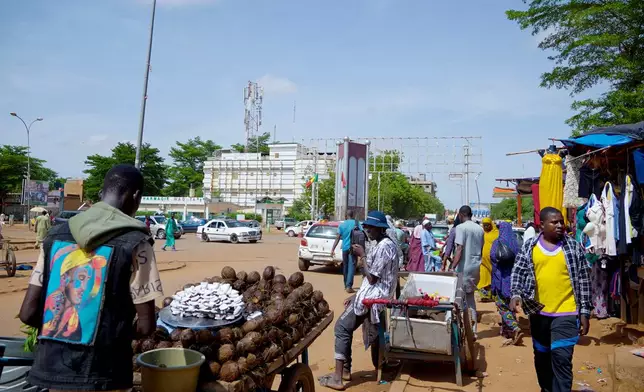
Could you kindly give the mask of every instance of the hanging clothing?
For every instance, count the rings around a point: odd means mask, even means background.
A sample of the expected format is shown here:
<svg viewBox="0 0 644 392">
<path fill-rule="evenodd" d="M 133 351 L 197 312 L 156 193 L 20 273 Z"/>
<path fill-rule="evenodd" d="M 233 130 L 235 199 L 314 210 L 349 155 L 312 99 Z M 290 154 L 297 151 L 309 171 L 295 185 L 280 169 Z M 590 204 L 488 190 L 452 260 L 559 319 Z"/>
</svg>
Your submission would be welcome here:
<svg viewBox="0 0 644 392">
<path fill-rule="evenodd" d="M 599 319 L 607 318 L 609 316 L 608 311 L 608 299 L 609 275 L 607 269 L 601 267 L 606 264 L 601 262 L 597 262 L 593 264 L 591 271 L 592 293 L 592 302 L 594 309 L 595 316 Z"/>
<path fill-rule="evenodd" d="M 584 229 L 584 233 L 588 235 L 590 240 L 591 246 L 596 254 L 600 254 L 602 250 L 606 248 L 606 231 L 605 212 L 601 202 L 596 198 L 594 194 L 591 194 L 588 205 L 586 216 L 589 222 Z"/>
<path fill-rule="evenodd" d="M 566 220 L 566 211 L 563 207 L 563 179 L 562 158 L 557 154 L 545 154 L 542 160 L 542 168 L 539 183 L 539 189 L 540 209 L 547 207 L 552 207 L 558 209 Z"/>
<path fill-rule="evenodd" d="M 580 167 L 579 172 L 579 183 L 578 196 L 584 198 L 588 199 L 594 194 L 597 198 L 601 198 L 601 193 L 605 182 L 599 168 L 593 168 L 584 165 Z"/>
<path fill-rule="evenodd" d="M 582 165 L 582 161 L 579 159 L 572 160 L 572 157 L 568 157 L 565 162 L 566 170 L 563 199 L 563 207 L 568 208 L 576 208 L 581 206 L 586 203 L 586 199 L 578 196 L 579 191 L 580 169 Z"/>
<path fill-rule="evenodd" d="M 540 225 L 540 218 L 539 216 L 541 208 L 539 207 L 541 206 L 539 194 L 539 184 L 532 184 L 531 187 L 534 209 L 534 216 L 533 221 L 537 226 Z"/>
<path fill-rule="evenodd" d="M 633 160 L 635 168 L 637 183 L 644 186 L 644 147 L 641 147 L 633 151 Z"/>
<path fill-rule="evenodd" d="M 610 256 L 617 256 L 617 221 L 614 219 L 619 216 L 617 205 L 617 199 L 613 191 L 612 183 L 607 182 L 604 187 L 601 197 L 601 202 L 604 210 L 606 227 L 605 226 L 606 238 L 606 244 L 605 242 L 606 253 Z"/>
<path fill-rule="evenodd" d="M 619 234 L 619 239 L 617 243 L 618 255 L 629 255 L 629 246 L 632 242 L 634 231 L 630 216 L 630 208 L 633 197 L 633 186 L 631 177 L 626 174 L 619 199 L 619 219 L 617 223 Z"/>
</svg>

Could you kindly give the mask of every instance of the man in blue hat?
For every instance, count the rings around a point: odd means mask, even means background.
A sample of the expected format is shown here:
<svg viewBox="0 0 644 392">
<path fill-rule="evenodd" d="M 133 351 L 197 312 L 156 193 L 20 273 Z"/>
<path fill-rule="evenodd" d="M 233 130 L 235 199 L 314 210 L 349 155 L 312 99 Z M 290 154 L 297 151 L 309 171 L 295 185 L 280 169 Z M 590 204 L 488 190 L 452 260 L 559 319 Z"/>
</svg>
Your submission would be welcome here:
<svg viewBox="0 0 644 392">
<path fill-rule="evenodd" d="M 381 304 L 369 306 L 364 305 L 363 300 L 390 298 L 394 298 L 398 273 L 398 245 L 385 233 L 389 227 L 385 214 L 379 211 L 368 212 L 367 218 L 363 223 L 364 230 L 371 241 L 376 242 L 370 248 L 365 260 L 363 271 L 364 278 L 358 292 L 344 302 L 345 310 L 336 322 L 334 330 L 335 336 L 335 372 L 319 378 L 320 385 L 336 390 L 344 390 L 345 386 L 342 381 L 351 381 L 351 359 L 353 332 L 364 323 L 370 326 L 372 333 L 380 321 L 380 313 L 386 308 Z M 362 259 L 365 258 L 365 250 L 359 245 L 352 245 L 353 254 Z M 365 343 L 366 349 L 373 342 L 367 339 Z M 374 333 L 369 336 L 378 336 Z"/>
</svg>

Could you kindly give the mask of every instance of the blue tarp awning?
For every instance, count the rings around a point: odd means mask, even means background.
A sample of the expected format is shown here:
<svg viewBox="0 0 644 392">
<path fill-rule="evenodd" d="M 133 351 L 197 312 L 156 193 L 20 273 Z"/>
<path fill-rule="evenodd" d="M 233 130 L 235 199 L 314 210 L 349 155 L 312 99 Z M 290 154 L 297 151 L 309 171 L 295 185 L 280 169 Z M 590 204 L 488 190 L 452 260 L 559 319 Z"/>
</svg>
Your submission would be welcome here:
<svg viewBox="0 0 644 392">
<path fill-rule="evenodd" d="M 608 134 L 593 134 L 585 135 L 572 139 L 565 139 L 561 141 L 565 146 L 570 147 L 574 145 L 581 145 L 596 148 L 602 148 L 610 146 L 616 146 L 630 143 L 634 141 L 632 138 L 624 135 Z"/>
</svg>

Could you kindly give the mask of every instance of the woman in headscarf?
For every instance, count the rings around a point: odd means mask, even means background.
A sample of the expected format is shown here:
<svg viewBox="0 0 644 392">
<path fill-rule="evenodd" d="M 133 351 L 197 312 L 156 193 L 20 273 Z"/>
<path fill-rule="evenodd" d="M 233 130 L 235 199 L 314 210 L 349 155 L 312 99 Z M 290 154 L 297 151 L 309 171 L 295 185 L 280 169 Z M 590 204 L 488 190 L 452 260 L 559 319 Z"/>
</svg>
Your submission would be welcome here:
<svg viewBox="0 0 644 392">
<path fill-rule="evenodd" d="M 516 313 L 511 311 L 509 307 L 511 296 L 510 285 L 511 287 L 511 276 L 515 258 L 519 250 L 519 246 L 510 224 L 505 222 L 499 224 L 498 232 L 499 230 L 498 238 L 493 244 L 491 250 L 492 274 L 492 279 L 491 290 L 499 313 L 501 317 L 501 335 L 506 338 L 504 345 L 517 345 L 520 341 L 522 337 L 522 333 L 517 321 Z M 497 250 L 500 244 L 504 244 L 514 256 L 511 260 L 497 260 Z"/>
<path fill-rule="evenodd" d="M 402 267 L 403 263 L 403 253 L 400 241 L 398 239 L 396 234 L 396 230 L 393 219 L 390 215 L 386 215 L 387 223 L 389 227 L 386 231 L 387 236 L 397 245 L 397 255 L 399 267 Z"/>
<path fill-rule="evenodd" d="M 492 274 L 491 253 L 492 244 L 498 237 L 500 233 L 490 218 L 486 217 L 482 221 L 484 232 L 484 244 L 482 252 L 482 259 L 480 267 L 480 279 L 477 286 L 480 293 L 482 302 L 488 302 L 492 301 L 490 290 Z"/>
<path fill-rule="evenodd" d="M 166 251 L 166 247 L 171 247 L 172 251 L 176 251 L 175 244 L 175 239 L 174 235 L 177 226 L 174 217 L 174 212 L 172 212 L 168 221 L 167 219 L 165 232 L 166 236 L 165 243 L 161 250 Z"/>
<path fill-rule="evenodd" d="M 422 245 L 421 236 L 423 228 L 421 224 L 418 224 L 414 229 L 412 235 L 410 239 L 409 256 L 409 260 L 407 266 L 407 271 L 414 272 L 425 272 L 425 267 L 424 256 L 422 250 Z"/>
</svg>

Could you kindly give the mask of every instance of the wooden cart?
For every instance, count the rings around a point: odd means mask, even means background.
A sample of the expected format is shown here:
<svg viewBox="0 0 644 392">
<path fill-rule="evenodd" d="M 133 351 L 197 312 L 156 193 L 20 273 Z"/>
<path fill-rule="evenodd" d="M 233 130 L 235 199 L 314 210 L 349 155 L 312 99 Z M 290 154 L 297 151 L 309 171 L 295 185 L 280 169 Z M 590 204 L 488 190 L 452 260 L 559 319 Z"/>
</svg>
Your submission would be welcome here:
<svg viewBox="0 0 644 392">
<path fill-rule="evenodd" d="M 411 339 L 415 347 L 409 347 L 394 341 L 394 332 L 397 326 L 392 324 L 392 309 L 396 309 L 397 305 L 386 305 L 389 309 L 386 319 L 388 323 L 379 325 L 379 364 L 394 360 L 406 360 L 426 362 L 453 362 L 455 366 L 456 385 L 463 386 L 463 373 L 475 373 L 477 355 L 472 322 L 469 310 L 465 308 L 464 298 L 459 294 L 455 294 L 452 301 L 441 301 L 436 307 L 408 306 L 404 310 L 424 310 L 444 312 L 451 312 L 450 320 L 444 323 L 444 328 L 436 328 L 421 336 L 415 335 L 413 328 L 408 325 L 408 321 L 398 322 L 403 334 L 407 334 L 407 342 Z M 459 292 L 462 284 L 460 276 L 454 273 L 429 273 L 420 275 L 429 275 L 456 278 L 457 282 L 455 293 Z M 422 347 L 428 338 L 434 342 L 442 342 L 441 347 Z M 400 273 L 399 277 L 406 277 L 410 273 Z"/>
<path fill-rule="evenodd" d="M 13 251 L 10 246 L 10 240 L 0 240 L 0 267 L 5 269 L 9 277 L 13 277 L 16 273 L 17 267 L 17 263 L 15 255 Z"/>
</svg>

